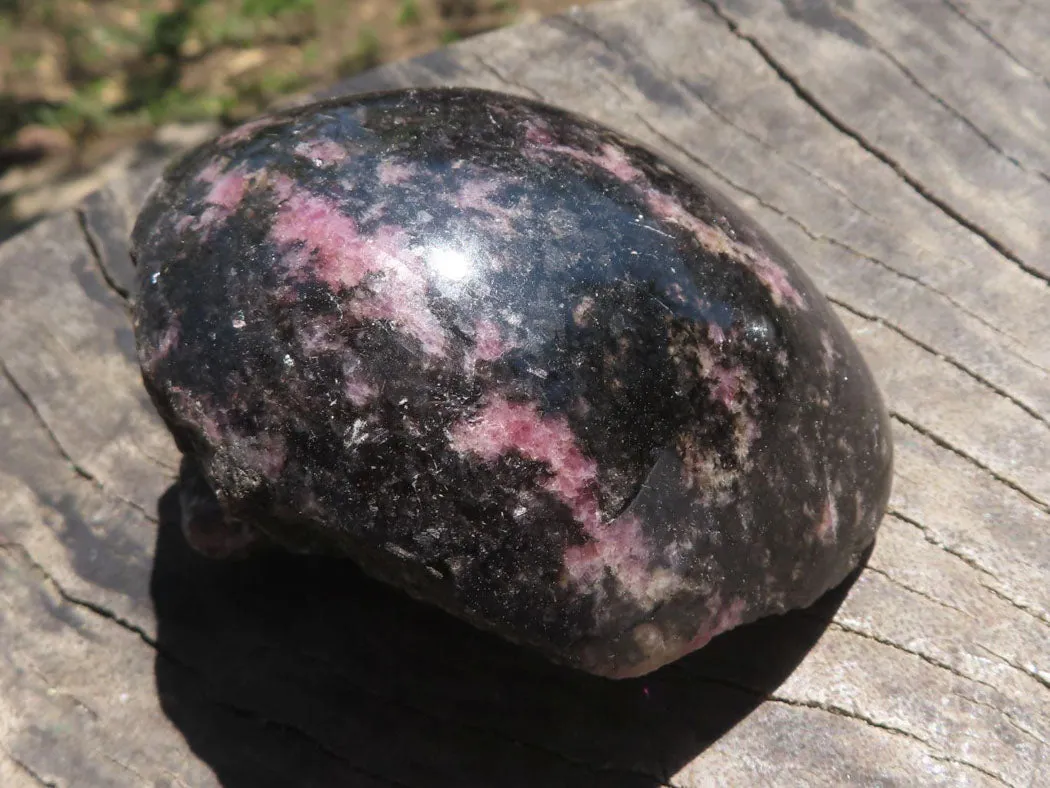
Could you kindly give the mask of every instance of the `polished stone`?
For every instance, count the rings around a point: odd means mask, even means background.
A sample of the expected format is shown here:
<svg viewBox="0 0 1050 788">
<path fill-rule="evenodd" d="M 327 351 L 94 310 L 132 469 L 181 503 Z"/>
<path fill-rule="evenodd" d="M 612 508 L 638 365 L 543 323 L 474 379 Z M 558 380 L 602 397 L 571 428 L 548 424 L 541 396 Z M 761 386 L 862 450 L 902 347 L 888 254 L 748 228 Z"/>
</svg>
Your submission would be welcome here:
<svg viewBox="0 0 1050 788">
<path fill-rule="evenodd" d="M 589 672 L 619 677 L 644 673 L 699 647 L 729 627 L 809 603 L 846 576 L 872 541 L 889 492 L 891 449 L 887 418 L 871 375 L 843 327 L 804 273 L 764 233 L 721 197 L 612 131 L 550 107 L 500 94 L 452 89 L 403 91 L 335 101 L 258 119 L 197 150 L 172 167 L 151 194 L 133 234 L 141 285 L 135 313 L 140 360 L 148 389 L 184 454 L 184 528 L 192 544 L 210 555 L 245 553 L 258 532 L 292 549 L 329 551 L 353 557 L 365 570 L 461 617 Z"/>
</svg>

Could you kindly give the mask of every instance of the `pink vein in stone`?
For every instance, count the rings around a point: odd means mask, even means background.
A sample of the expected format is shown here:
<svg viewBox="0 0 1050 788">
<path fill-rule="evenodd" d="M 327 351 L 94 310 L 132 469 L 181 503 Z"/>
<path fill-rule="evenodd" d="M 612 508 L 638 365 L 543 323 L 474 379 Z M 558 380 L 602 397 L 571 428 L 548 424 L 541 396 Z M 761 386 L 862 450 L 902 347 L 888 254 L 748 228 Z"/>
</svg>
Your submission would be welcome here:
<svg viewBox="0 0 1050 788">
<path fill-rule="evenodd" d="M 220 145 L 228 145 L 248 140 L 257 132 L 282 122 L 283 118 L 272 116 L 263 116 L 247 122 L 235 128 L 218 138 L 217 143 Z"/>
<path fill-rule="evenodd" d="M 706 645 L 716 636 L 741 624 L 746 607 L 744 600 L 738 598 L 726 605 L 722 604 L 720 595 L 716 594 L 707 604 L 710 617 L 693 639 L 689 643 L 685 653 L 698 649 Z"/>
<path fill-rule="evenodd" d="M 339 354 L 342 358 L 343 380 L 344 395 L 357 407 L 363 407 L 376 395 L 376 388 L 363 372 L 360 358 L 346 344 L 339 336 L 340 320 L 334 316 L 326 316 L 303 322 L 295 331 L 299 345 L 305 357 L 314 358 L 323 353 Z"/>
<path fill-rule="evenodd" d="M 573 309 L 573 318 L 575 325 L 582 328 L 587 326 L 591 322 L 592 312 L 595 305 L 595 299 L 590 296 L 583 296 Z"/>
<path fill-rule="evenodd" d="M 625 152 L 620 147 L 607 143 L 602 146 L 600 155 L 588 154 L 585 159 L 604 169 L 619 180 L 626 182 L 637 182 L 645 180 L 644 174 L 631 164 Z"/>
<path fill-rule="evenodd" d="M 173 406 L 177 419 L 182 422 L 187 422 L 196 426 L 214 443 L 220 443 L 224 438 L 219 418 L 220 413 L 212 404 L 208 396 L 204 395 L 194 398 L 189 391 L 177 386 L 172 386 L 170 390 Z"/>
<path fill-rule="evenodd" d="M 839 354 L 835 349 L 831 336 L 826 330 L 821 330 L 820 335 L 823 354 L 823 359 L 826 372 L 830 374 L 834 368 L 835 362 Z"/>
<path fill-rule="evenodd" d="M 711 400 L 721 403 L 733 413 L 742 412 L 741 393 L 752 394 L 755 389 L 755 382 L 745 367 L 738 365 L 726 366 L 714 350 L 699 342 L 694 349 L 697 358 L 700 375 L 709 383 Z M 713 323 L 707 326 L 708 336 L 719 344 L 724 340 L 724 332 Z"/>
<path fill-rule="evenodd" d="M 241 172 L 236 170 L 217 177 L 212 183 L 212 187 L 203 200 L 208 206 L 201 215 L 197 223 L 199 227 L 209 228 L 219 222 L 224 221 L 237 210 L 245 195 L 248 187 L 248 178 Z"/>
<path fill-rule="evenodd" d="M 143 360 L 148 368 L 155 369 L 158 364 L 167 357 L 178 344 L 180 339 L 181 325 L 178 317 L 173 317 L 160 335 L 152 348 L 144 347 Z"/>
<path fill-rule="evenodd" d="M 343 366 L 344 380 L 344 395 L 357 407 L 364 407 L 373 399 L 377 390 L 362 372 L 360 359 L 355 354 L 349 353 L 344 360 Z"/>
<path fill-rule="evenodd" d="M 833 501 L 829 496 L 825 503 L 821 518 L 816 524 L 814 533 L 819 540 L 826 544 L 834 542 L 837 537 L 838 523 L 838 513 Z"/>
<path fill-rule="evenodd" d="M 486 318 L 480 320 L 476 323 L 475 344 L 475 355 L 479 360 L 491 361 L 500 357 L 513 346 L 503 340 L 498 325 L 492 320 Z"/>
<path fill-rule="evenodd" d="M 489 362 L 497 360 L 510 350 L 517 346 L 514 343 L 503 338 L 499 326 L 489 318 L 481 318 L 475 324 L 474 346 L 466 352 L 465 363 L 468 372 L 474 368 L 479 361 Z"/>
<path fill-rule="evenodd" d="M 287 457 L 287 446 L 284 436 L 266 431 L 255 435 L 247 435 L 231 430 L 229 423 L 229 412 L 214 404 L 209 395 L 192 392 L 174 385 L 170 390 L 173 407 L 178 421 L 193 425 L 213 443 L 227 445 L 244 464 L 269 479 L 276 479 L 284 468 Z"/>
<path fill-rule="evenodd" d="M 513 451 L 528 459 L 545 463 L 551 472 L 543 483 L 544 488 L 568 506 L 576 520 L 588 531 L 597 528 L 600 521 L 597 501 L 592 490 L 597 478 L 597 464 L 580 451 L 567 420 L 561 416 L 542 416 L 532 404 L 513 403 L 501 398 L 494 398 L 472 420 L 459 422 L 451 430 L 452 446 L 457 452 L 474 454 L 491 462 Z"/>
<path fill-rule="evenodd" d="M 177 344 L 180 336 L 180 321 L 175 317 L 169 324 L 162 335 L 158 343 L 157 354 L 156 358 L 161 359 L 165 358 Z"/>
<path fill-rule="evenodd" d="M 541 155 L 558 154 L 567 156 L 575 160 L 597 166 L 605 170 L 619 180 L 628 183 L 639 183 L 645 181 L 645 174 L 632 165 L 625 151 L 612 143 L 603 143 L 598 154 L 593 153 L 578 147 L 556 144 L 550 132 L 542 127 L 531 124 L 525 135 L 526 142 L 531 148 L 526 148 L 526 154 Z"/>
<path fill-rule="evenodd" d="M 749 389 L 750 381 L 745 371 L 740 367 L 727 367 L 720 365 L 716 365 L 709 371 L 709 379 L 712 383 L 711 396 L 730 409 L 734 409 L 739 393 Z"/>
<path fill-rule="evenodd" d="M 416 169 L 413 165 L 401 163 L 393 161 L 382 161 L 377 168 L 377 175 L 379 180 L 382 184 L 390 186 L 394 185 L 398 185 L 412 178 L 416 173 Z"/>
<path fill-rule="evenodd" d="M 348 399 L 357 407 L 364 407 L 374 398 L 376 391 L 374 387 L 366 381 L 354 378 L 350 378 L 345 383 L 344 388 L 344 392 Z"/>
<path fill-rule="evenodd" d="M 497 225 L 503 230 L 509 232 L 513 230 L 511 219 L 514 212 L 494 202 L 491 198 L 493 193 L 500 189 L 501 183 L 494 179 L 471 178 L 463 183 L 452 200 L 453 205 L 461 210 L 472 210 L 477 211 L 494 220 Z"/>
<path fill-rule="evenodd" d="M 771 292 L 774 302 L 779 305 L 788 302 L 799 307 L 805 306 L 804 299 L 791 283 L 784 269 L 765 254 L 754 248 L 733 239 L 721 229 L 699 219 L 684 208 L 679 200 L 647 185 L 643 190 L 643 195 L 652 213 L 659 219 L 679 226 L 693 234 L 704 248 L 715 254 L 723 255 L 745 266 L 755 274 Z"/>
<path fill-rule="evenodd" d="M 581 545 L 572 545 L 565 550 L 564 563 L 570 579 L 578 585 L 595 587 L 599 585 L 606 570 L 611 572 L 627 594 L 639 601 L 650 597 L 654 582 L 654 575 L 649 568 L 651 557 L 640 521 L 632 515 L 624 515 L 611 522 L 599 524 L 588 531 L 591 541 Z"/>
<path fill-rule="evenodd" d="M 257 471 L 267 479 L 274 480 L 278 478 L 283 470 L 287 459 L 287 448 L 285 438 L 278 434 L 266 432 L 255 436 L 245 436 L 235 433 L 230 436 L 230 442 L 247 467 Z"/>
<path fill-rule="evenodd" d="M 336 335 L 340 320 L 334 316 L 324 316 L 300 323 L 296 328 L 297 339 L 305 357 L 313 358 L 324 352 L 341 352 L 345 346 Z"/>
<path fill-rule="evenodd" d="M 616 145 L 604 142 L 598 154 L 573 146 L 556 144 L 550 130 L 532 123 L 526 132 L 526 154 L 542 159 L 552 154 L 559 154 L 600 167 L 622 182 L 635 186 L 641 193 L 652 213 L 661 220 L 678 225 L 693 234 L 704 248 L 717 254 L 723 254 L 750 269 L 769 289 L 776 304 L 789 303 L 799 307 L 804 306 L 804 299 L 791 283 L 784 269 L 765 254 L 745 244 L 737 242 L 719 228 L 702 221 L 686 210 L 677 199 L 653 187 L 645 173 L 632 165 L 625 151 Z"/>
<path fill-rule="evenodd" d="M 491 463 L 511 452 L 547 465 L 549 473 L 541 486 L 565 504 L 591 541 L 566 548 L 563 560 L 569 577 L 574 583 L 585 586 L 596 586 L 607 570 L 615 576 L 625 592 L 637 598 L 645 598 L 653 583 L 653 575 L 649 569 L 650 556 L 640 522 L 629 514 L 603 524 L 594 490 L 597 479 L 597 463 L 581 452 L 567 420 L 561 416 L 542 416 L 532 404 L 512 403 L 500 397 L 489 402 L 474 419 L 456 424 L 450 432 L 453 449 L 460 453 L 472 453 Z"/>
<path fill-rule="evenodd" d="M 216 158 L 211 160 L 207 166 L 198 173 L 197 180 L 209 184 L 214 184 L 222 174 L 228 162 L 225 158 Z"/>
<path fill-rule="evenodd" d="M 554 144 L 554 138 L 553 134 L 549 128 L 542 124 L 534 122 L 528 122 L 526 126 L 525 140 L 528 145 L 540 148 L 546 148 Z"/>
<path fill-rule="evenodd" d="M 666 292 L 667 296 L 680 304 L 685 304 L 687 300 L 684 290 L 679 282 L 673 282 L 668 288 Z"/>
<path fill-rule="evenodd" d="M 319 165 L 332 166 L 340 163 L 349 157 L 349 152 L 342 146 L 330 139 L 320 139 L 306 142 L 301 142 L 294 147 L 294 152 L 298 155 L 309 159 Z"/>
<path fill-rule="evenodd" d="M 335 291 L 366 285 L 369 293 L 357 296 L 352 303 L 353 314 L 361 319 L 389 320 L 416 338 L 430 355 L 444 355 L 446 340 L 444 330 L 430 308 L 426 295 L 426 268 L 418 253 L 410 249 L 407 234 L 400 228 L 385 224 L 369 234 L 361 232 L 356 221 L 341 211 L 337 202 L 298 187 L 287 176 L 278 176 L 273 183 L 280 202 L 270 233 L 271 240 L 283 251 L 286 269 L 293 279 L 320 279 Z"/>
</svg>

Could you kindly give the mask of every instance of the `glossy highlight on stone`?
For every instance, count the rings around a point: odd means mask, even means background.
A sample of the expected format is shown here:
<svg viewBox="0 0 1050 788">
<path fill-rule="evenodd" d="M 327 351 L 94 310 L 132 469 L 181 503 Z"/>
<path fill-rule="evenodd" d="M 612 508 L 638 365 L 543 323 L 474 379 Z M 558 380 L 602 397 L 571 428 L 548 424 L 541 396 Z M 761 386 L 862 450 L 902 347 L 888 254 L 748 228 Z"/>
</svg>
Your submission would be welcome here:
<svg viewBox="0 0 1050 788">
<path fill-rule="evenodd" d="M 213 557 L 248 552 L 259 533 L 289 548 L 348 555 L 370 573 L 473 623 L 588 672 L 614 677 L 638 676 L 694 650 L 732 626 L 810 603 L 846 576 L 872 541 L 890 491 L 891 446 L 887 418 L 871 375 L 842 325 L 806 276 L 769 238 L 720 195 L 679 173 L 639 145 L 590 121 L 529 100 L 470 89 L 420 89 L 345 98 L 265 117 L 228 133 L 177 162 L 153 189 L 132 238 L 142 283 L 134 311 L 139 354 L 146 387 L 184 454 L 182 492 L 185 531 L 192 545 Z"/>
</svg>

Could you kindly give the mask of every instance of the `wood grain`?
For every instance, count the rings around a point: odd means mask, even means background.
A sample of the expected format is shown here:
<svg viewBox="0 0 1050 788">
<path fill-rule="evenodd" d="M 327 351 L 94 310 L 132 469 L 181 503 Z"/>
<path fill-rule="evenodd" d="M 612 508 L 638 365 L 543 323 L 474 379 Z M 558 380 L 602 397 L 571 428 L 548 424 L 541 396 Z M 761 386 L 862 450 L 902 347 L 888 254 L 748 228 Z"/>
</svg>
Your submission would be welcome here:
<svg viewBox="0 0 1050 788">
<path fill-rule="evenodd" d="M 627 132 L 735 199 L 769 229 L 829 295 L 879 378 L 894 418 L 897 475 L 889 512 L 864 572 L 810 610 L 744 627 L 644 681 L 611 683 L 565 673 L 377 586 L 338 562 L 277 555 L 242 564 L 215 564 L 190 554 L 177 531 L 171 486 L 177 455 L 138 382 L 124 298 L 134 279 L 125 236 L 157 167 L 146 168 L 0 247 L 0 636 L 0 784 L 7 786 L 520 786 L 897 785 L 1050 786 L 1050 342 L 1050 133 L 1050 15 L 1042 4 L 995 0 L 616 0 L 364 74 L 334 92 L 412 85 L 459 84 L 501 89 L 557 103 Z"/>
</svg>

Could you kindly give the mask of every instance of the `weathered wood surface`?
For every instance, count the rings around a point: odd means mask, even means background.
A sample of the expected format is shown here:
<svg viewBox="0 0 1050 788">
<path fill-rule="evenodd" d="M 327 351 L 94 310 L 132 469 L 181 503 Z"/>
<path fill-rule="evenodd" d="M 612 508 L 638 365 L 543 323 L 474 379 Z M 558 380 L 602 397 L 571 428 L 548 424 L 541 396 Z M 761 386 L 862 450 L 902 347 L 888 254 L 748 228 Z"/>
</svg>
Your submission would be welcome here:
<svg viewBox="0 0 1050 788">
<path fill-rule="evenodd" d="M 0 786 L 492 786 L 923 785 L 1050 786 L 1050 235 L 1050 8 L 1012 0 L 625 0 L 490 36 L 366 75 L 342 89 L 453 83 L 499 88 L 554 101 L 632 134 L 734 197 L 776 236 L 829 294 L 875 370 L 893 413 L 898 466 L 891 508 L 865 571 L 810 610 L 743 628 L 644 681 L 612 683 L 564 673 L 377 586 L 336 562 L 276 556 L 244 564 L 212 564 L 190 554 L 172 523 L 174 448 L 141 391 L 123 297 L 132 285 L 125 235 L 153 172 L 140 172 L 0 248 Z"/>
</svg>

